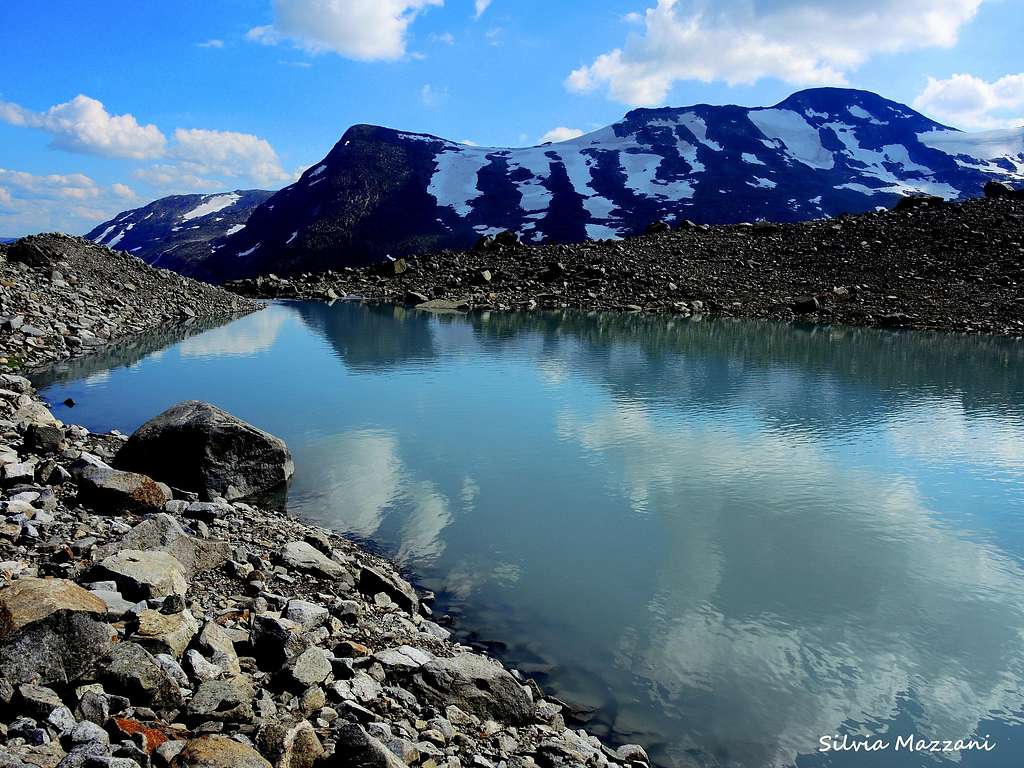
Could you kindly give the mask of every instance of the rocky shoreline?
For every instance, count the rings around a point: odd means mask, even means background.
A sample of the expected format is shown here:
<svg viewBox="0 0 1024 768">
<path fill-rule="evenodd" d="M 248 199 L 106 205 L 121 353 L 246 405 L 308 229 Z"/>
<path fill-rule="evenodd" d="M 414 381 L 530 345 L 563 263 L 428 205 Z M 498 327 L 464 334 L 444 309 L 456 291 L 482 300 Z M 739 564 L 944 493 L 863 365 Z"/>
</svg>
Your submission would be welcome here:
<svg viewBox="0 0 1024 768">
<path fill-rule="evenodd" d="M 311 768 L 325 766 L 456 768 L 647 764 L 647 754 L 635 744 L 612 749 L 586 733 L 566 727 L 563 706 L 521 675 L 451 640 L 450 632 L 431 618 L 430 595 L 419 594 L 388 562 L 327 531 L 306 525 L 253 501 L 251 495 L 269 491 L 291 474 L 291 458 L 281 441 L 203 403 L 185 403 L 154 419 L 132 436 L 97 434 L 56 420 L 25 378 L 9 371 L 33 361 L 64 359 L 87 345 L 68 344 L 66 333 L 25 335 L 20 326 L 0 329 L 0 430 L 0 768 Z M 160 325 L 180 292 L 195 321 L 256 307 L 208 286 L 152 274 L 168 288 L 129 292 L 101 338 L 108 343 Z M 86 329 L 87 323 L 69 324 L 66 297 L 49 306 L 47 289 L 30 300 L 37 316 L 53 319 L 50 328 Z M 70 268 L 70 256 L 59 250 L 79 296 L 104 294 L 95 272 Z M 24 286 L 53 269 L 7 260 L 0 267 Z M 50 239 L 44 253 L 58 246 L 81 251 L 81 241 Z M 1 310 L 12 316 L 7 295 Z"/>
<path fill-rule="evenodd" d="M 434 311 L 539 310 L 627 311 L 769 319 L 773 320 L 1023 336 L 1024 328 L 1024 198 L 999 185 L 990 186 L 988 198 L 948 204 L 936 198 L 908 198 L 894 210 L 794 224 L 757 223 L 733 226 L 654 223 L 647 235 L 622 241 L 540 246 L 522 246 L 512 232 L 482 239 L 474 251 L 437 253 L 368 268 L 278 277 L 271 275 L 225 284 L 228 289 L 249 297 L 332 300 L 345 297 L 400 303 Z"/>
</svg>

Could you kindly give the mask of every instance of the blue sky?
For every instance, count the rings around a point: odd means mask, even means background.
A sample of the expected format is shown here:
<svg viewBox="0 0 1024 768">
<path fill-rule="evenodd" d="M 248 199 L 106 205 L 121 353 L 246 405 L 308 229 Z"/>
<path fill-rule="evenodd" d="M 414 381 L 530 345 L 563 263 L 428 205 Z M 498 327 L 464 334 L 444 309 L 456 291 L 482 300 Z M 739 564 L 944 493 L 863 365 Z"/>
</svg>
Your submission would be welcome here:
<svg viewBox="0 0 1024 768">
<path fill-rule="evenodd" d="M 528 145 L 609 124 L 633 107 L 701 103 L 773 104 L 802 87 L 838 84 L 873 90 L 963 129 L 995 129 L 1024 124 L 1024 66 L 1020 52 L 1024 13 L 1021 0 L 603 0 L 599 2 L 512 0 L 182 0 L 172 3 L 50 0 L 5 0 L 0 6 L 0 236 L 56 229 L 79 233 L 120 210 L 138 206 L 164 194 L 242 188 L 278 188 L 325 155 L 351 123 L 375 123 L 493 146 Z"/>
</svg>

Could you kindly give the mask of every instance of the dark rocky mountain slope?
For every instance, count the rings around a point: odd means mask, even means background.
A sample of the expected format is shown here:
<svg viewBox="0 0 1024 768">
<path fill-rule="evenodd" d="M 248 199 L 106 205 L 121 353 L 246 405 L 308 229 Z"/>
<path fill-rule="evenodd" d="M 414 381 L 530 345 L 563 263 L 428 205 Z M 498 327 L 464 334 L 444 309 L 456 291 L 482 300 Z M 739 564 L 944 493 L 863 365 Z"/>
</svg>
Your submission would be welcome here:
<svg viewBox="0 0 1024 768">
<path fill-rule="evenodd" d="M 136 209 L 123 212 L 93 229 L 84 237 L 99 244 L 131 253 L 149 263 L 187 274 L 200 273 L 202 264 L 210 255 L 215 241 L 241 229 L 254 209 L 274 193 L 262 190 L 237 190 L 232 192 L 167 196 Z"/>
</svg>

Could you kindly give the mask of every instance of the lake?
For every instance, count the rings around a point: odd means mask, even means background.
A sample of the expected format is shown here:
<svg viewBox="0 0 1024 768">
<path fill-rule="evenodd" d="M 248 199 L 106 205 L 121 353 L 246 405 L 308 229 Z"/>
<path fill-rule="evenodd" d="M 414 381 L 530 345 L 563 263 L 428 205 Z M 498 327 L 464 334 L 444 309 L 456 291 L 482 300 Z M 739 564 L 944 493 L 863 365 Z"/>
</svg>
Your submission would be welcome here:
<svg viewBox="0 0 1024 768">
<path fill-rule="evenodd" d="M 1014 766 L 1024 762 L 1024 345 L 1006 339 L 631 315 L 543 314 L 435 315 L 386 305 L 281 303 L 225 325 L 146 338 L 94 358 L 69 362 L 36 379 L 50 403 L 73 397 L 76 407 L 54 406 L 58 418 L 94 429 L 128 431 L 183 398 L 206 399 L 287 440 L 296 461 L 288 511 L 365 541 L 397 560 L 453 617 L 463 640 L 485 643 L 562 699 L 588 709 L 593 731 L 645 745 L 659 764 L 675 766 Z M 891 749 L 880 752 L 818 752 L 821 738 L 841 735 L 938 739 L 989 738 L 995 749 L 941 755 Z"/>
</svg>

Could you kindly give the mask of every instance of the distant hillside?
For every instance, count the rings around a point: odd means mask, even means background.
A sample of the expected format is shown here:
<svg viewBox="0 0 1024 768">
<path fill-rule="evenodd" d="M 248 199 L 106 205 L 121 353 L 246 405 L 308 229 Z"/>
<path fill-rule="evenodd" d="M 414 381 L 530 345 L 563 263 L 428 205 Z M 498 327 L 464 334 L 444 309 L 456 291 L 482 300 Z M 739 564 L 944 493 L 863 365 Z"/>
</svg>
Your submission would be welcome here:
<svg viewBox="0 0 1024 768">
<path fill-rule="evenodd" d="M 86 238 L 100 244 L 131 253 L 149 263 L 190 275 L 202 271 L 201 265 L 210 256 L 213 241 L 240 230 L 253 210 L 273 194 L 267 190 L 237 190 L 232 192 L 202 195 L 178 195 L 161 198 L 143 207 L 123 212 L 87 233 Z"/>
</svg>

